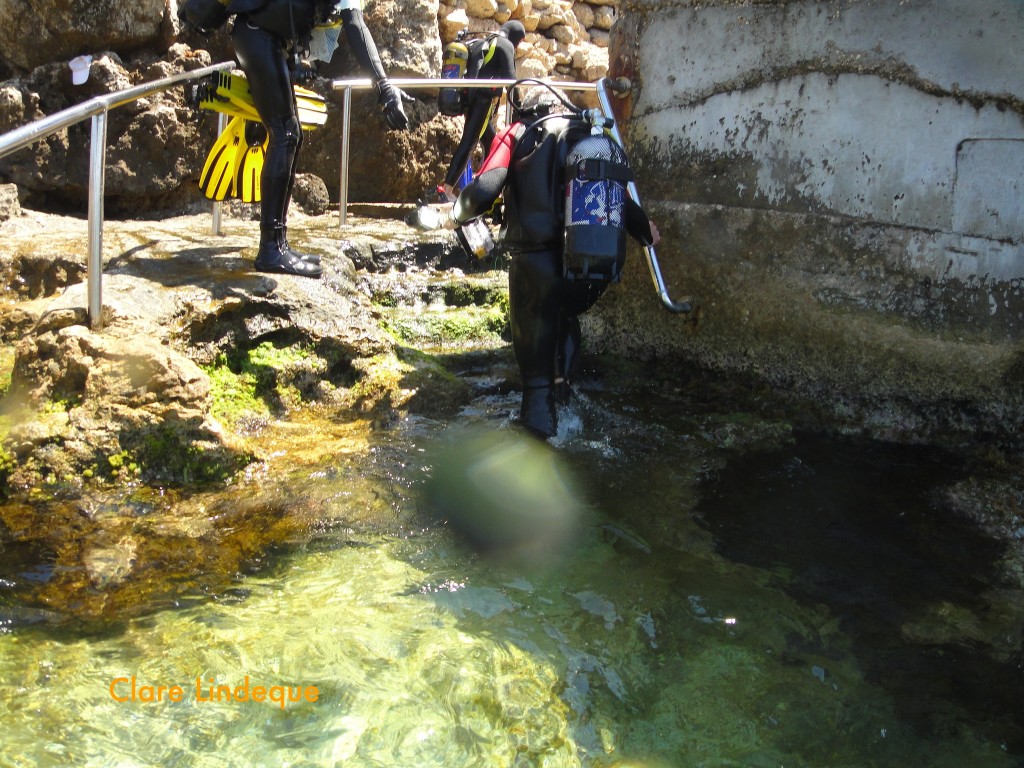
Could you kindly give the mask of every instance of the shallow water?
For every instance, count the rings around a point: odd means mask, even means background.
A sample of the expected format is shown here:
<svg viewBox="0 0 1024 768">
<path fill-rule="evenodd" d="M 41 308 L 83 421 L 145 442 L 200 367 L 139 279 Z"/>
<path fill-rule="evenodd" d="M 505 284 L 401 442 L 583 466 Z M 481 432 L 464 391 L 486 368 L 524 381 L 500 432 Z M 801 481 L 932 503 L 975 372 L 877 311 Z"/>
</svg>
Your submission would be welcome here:
<svg viewBox="0 0 1024 768">
<path fill-rule="evenodd" d="M 951 479 L 947 458 L 923 451 L 790 435 L 786 425 L 684 399 L 626 398 L 594 384 L 563 417 L 554 466 L 566 482 L 554 504 L 576 495 L 580 514 L 570 543 L 516 557 L 477 553 L 446 527 L 426 522 L 424 484 L 446 426 L 418 418 L 379 435 L 361 458 L 329 459 L 290 476 L 297 497 L 318 485 L 333 522 L 300 541 L 262 555 L 252 572 L 213 590 L 184 591 L 174 607 L 159 602 L 142 615 L 88 627 L 31 624 L 9 617 L 0 640 L 2 765 L 361 766 L 1018 766 L 1024 758 L 1020 701 L 1019 595 L 996 584 L 992 546 L 942 516 L 929 490 Z M 493 393 L 477 400 L 460 421 L 482 432 L 505 431 L 516 398 Z M 291 686 L 282 703 L 211 700 L 210 685 L 243 686 Z M 25 552 L 1 571 L 0 605 L 9 607 L 38 564 Z M 179 702 L 116 701 L 130 692 L 132 675 L 138 685 L 181 686 Z M 394 508 L 381 524 L 365 525 L 368 506 Z"/>
</svg>

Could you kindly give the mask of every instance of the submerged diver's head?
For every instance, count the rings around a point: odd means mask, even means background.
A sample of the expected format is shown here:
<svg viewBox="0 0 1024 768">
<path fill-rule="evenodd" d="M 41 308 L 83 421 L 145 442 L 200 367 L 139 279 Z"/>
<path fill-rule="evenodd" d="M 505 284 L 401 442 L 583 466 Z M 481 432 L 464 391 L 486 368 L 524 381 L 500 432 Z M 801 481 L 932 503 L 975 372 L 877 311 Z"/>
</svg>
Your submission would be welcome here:
<svg viewBox="0 0 1024 768">
<path fill-rule="evenodd" d="M 512 20 L 505 23 L 501 26 L 500 33 L 511 41 L 516 48 L 525 37 L 526 31 L 524 26 L 521 22 Z"/>
</svg>

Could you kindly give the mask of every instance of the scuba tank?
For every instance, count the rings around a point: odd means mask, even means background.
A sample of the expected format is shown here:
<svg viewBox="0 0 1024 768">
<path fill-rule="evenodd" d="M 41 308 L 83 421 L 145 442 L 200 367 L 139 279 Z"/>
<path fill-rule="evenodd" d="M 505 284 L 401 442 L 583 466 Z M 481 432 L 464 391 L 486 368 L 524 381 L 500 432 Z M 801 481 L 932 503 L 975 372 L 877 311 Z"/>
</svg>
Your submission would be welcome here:
<svg viewBox="0 0 1024 768">
<path fill-rule="evenodd" d="M 461 30 L 454 41 L 450 42 L 444 49 L 441 75 L 443 79 L 464 78 L 469 64 L 469 48 L 463 41 L 466 35 L 466 30 Z M 466 96 L 465 89 L 452 87 L 439 89 L 438 100 L 438 108 L 441 114 L 448 116 L 456 116 L 464 113 Z"/>
<path fill-rule="evenodd" d="M 599 127 L 595 127 L 589 136 L 582 138 L 571 147 L 566 160 L 563 262 L 564 276 L 570 280 L 583 279 L 615 282 L 619 279 L 626 252 L 625 208 L 627 192 L 626 185 L 633 178 L 622 147 Z"/>
</svg>

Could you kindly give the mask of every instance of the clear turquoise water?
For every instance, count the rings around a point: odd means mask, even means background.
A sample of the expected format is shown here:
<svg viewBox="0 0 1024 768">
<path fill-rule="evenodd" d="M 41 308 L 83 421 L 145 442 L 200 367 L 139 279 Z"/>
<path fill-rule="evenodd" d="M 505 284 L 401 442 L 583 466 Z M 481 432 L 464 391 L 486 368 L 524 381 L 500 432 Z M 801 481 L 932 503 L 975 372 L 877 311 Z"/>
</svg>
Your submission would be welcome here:
<svg viewBox="0 0 1024 768">
<path fill-rule="evenodd" d="M 571 541 L 529 557 L 499 557 L 476 552 L 450 530 L 424 519 L 424 479 L 437 464 L 440 424 L 412 420 L 376 437 L 377 445 L 362 459 L 326 457 L 322 466 L 290 476 L 296 496 L 317 484 L 332 523 L 262 557 L 250 572 L 213 591 L 184 587 L 176 606 L 161 602 L 142 614 L 90 626 L 28 623 L 13 597 L 36 565 L 27 553 L 1 570 L 5 624 L 0 639 L 0 764 L 14 766 L 850 766 L 1018 766 L 1021 760 L 1020 667 L 1010 635 L 1020 630 L 1019 595 L 996 588 L 986 567 L 991 551 L 938 513 L 927 492 L 949 472 L 938 458 L 919 452 L 814 440 L 777 441 L 785 426 L 685 403 L 625 401 L 595 388 L 565 419 L 553 467 L 565 481 L 553 504 L 579 503 Z M 197 701 L 195 679 L 239 687 L 247 676 L 251 685 L 317 687 L 316 702 Z M 183 686 L 181 702 L 118 702 L 111 695 L 111 682 L 134 675 L 139 684 Z M 463 419 L 486 431 L 503 429 L 515 400 L 497 394 L 476 402 Z M 376 504 L 392 511 L 371 525 L 365 511 Z M 739 451 L 760 442 L 771 451 Z M 486 473 L 489 488 L 502 478 Z M 486 472 L 505 471 L 493 460 Z"/>
</svg>

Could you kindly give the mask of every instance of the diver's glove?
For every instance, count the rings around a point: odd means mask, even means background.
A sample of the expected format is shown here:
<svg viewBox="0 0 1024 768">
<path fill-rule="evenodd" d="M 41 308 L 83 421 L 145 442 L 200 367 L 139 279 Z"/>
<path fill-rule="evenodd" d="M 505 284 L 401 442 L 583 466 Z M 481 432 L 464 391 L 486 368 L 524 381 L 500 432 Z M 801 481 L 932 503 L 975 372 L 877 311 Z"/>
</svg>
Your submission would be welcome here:
<svg viewBox="0 0 1024 768">
<path fill-rule="evenodd" d="M 403 100 L 411 101 L 412 99 L 398 88 L 392 85 L 386 77 L 378 81 L 376 85 L 379 95 L 378 102 L 381 106 L 383 113 L 388 124 L 392 129 L 404 130 L 408 128 L 409 122 L 402 105 Z"/>
</svg>

